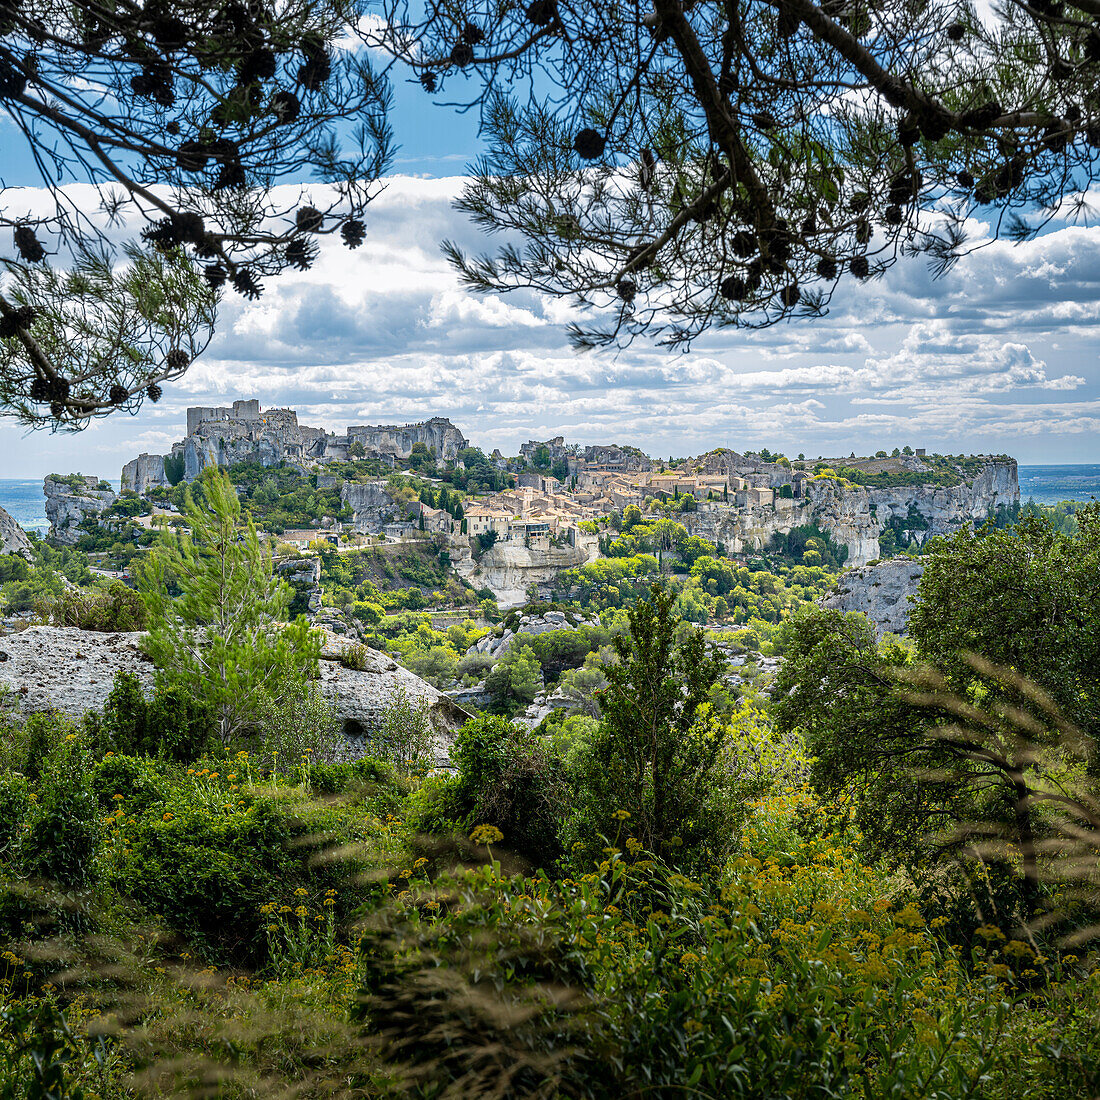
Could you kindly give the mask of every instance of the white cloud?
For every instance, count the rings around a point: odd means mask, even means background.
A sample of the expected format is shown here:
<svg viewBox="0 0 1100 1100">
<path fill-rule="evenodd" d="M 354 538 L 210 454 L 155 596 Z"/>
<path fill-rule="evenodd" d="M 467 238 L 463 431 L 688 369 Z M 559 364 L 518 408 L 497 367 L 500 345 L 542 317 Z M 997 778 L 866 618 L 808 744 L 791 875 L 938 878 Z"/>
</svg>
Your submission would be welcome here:
<svg viewBox="0 0 1100 1100">
<path fill-rule="evenodd" d="M 477 296 L 463 288 L 440 254 L 438 242 L 447 236 L 474 250 L 487 244 L 452 206 L 461 180 L 393 177 L 368 211 L 368 239 L 355 252 L 326 237 L 316 266 L 269 281 L 255 304 L 228 294 L 216 338 L 204 358 L 135 419 L 112 417 L 76 440 L 0 427 L 0 477 L 103 460 L 96 473 L 115 477 L 121 462 L 142 450 L 157 451 L 182 434 L 185 406 L 256 395 L 266 405 L 292 405 L 306 422 L 333 428 L 361 422 L 401 422 L 434 414 L 449 415 L 476 443 L 513 453 L 525 439 L 560 434 L 579 441 L 633 441 L 657 453 L 683 454 L 716 446 L 778 446 L 795 453 L 845 453 L 910 442 L 940 450 L 987 449 L 1066 461 L 1097 459 L 1100 376 L 1095 351 L 1100 325 L 1100 227 L 1063 226 L 1019 247 L 996 242 L 964 259 L 947 278 L 935 282 L 920 261 L 901 261 L 882 280 L 842 285 L 822 322 L 784 324 L 765 331 L 712 331 L 687 355 L 674 355 L 640 344 L 617 354 L 575 355 L 562 331 L 577 310 L 569 303 L 521 291 L 504 297 Z M 39 205 L 42 196 L 27 192 L 26 205 Z"/>
</svg>

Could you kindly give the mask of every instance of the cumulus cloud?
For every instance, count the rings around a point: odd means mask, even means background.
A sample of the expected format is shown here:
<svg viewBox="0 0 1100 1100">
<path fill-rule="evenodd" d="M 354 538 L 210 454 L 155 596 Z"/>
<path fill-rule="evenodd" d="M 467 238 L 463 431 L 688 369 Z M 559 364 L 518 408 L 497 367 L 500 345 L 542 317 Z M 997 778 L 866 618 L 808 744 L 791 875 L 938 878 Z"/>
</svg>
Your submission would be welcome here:
<svg viewBox="0 0 1100 1100">
<path fill-rule="evenodd" d="M 76 440 L 0 427 L 0 453 L 17 456 L 2 477 L 95 461 L 95 472 L 117 477 L 117 465 L 142 450 L 159 451 L 183 432 L 185 406 L 255 396 L 268 405 L 295 406 L 304 422 L 336 429 L 354 423 L 402 422 L 436 414 L 450 416 L 477 444 L 514 454 L 523 440 L 561 434 L 580 442 L 629 441 L 661 454 L 685 454 L 720 445 L 780 447 L 792 453 L 849 453 L 909 442 L 938 450 L 1004 450 L 1037 461 L 1096 461 L 1100 377 L 1095 352 L 1100 320 L 1100 228 L 1065 224 L 1022 246 L 994 242 L 968 256 L 943 280 L 933 280 L 921 261 L 901 261 L 880 280 L 841 285 L 823 322 L 783 324 L 761 332 L 712 331 L 686 356 L 637 345 L 625 351 L 578 356 L 569 348 L 563 325 L 576 314 L 570 303 L 521 292 L 501 297 L 476 296 L 461 285 L 438 251 L 445 236 L 474 251 L 487 244 L 452 206 L 462 180 L 393 177 L 369 209 L 367 241 L 353 253 L 327 237 L 314 268 L 269 281 L 258 303 L 227 296 L 215 338 L 203 359 L 135 419 L 112 417 Z"/>
</svg>

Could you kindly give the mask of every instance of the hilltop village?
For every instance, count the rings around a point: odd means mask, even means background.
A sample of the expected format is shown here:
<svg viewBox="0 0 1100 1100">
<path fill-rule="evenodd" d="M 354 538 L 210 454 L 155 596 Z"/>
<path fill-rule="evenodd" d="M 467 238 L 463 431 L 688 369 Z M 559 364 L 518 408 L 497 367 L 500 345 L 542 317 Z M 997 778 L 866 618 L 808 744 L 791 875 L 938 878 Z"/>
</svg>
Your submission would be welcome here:
<svg viewBox="0 0 1100 1100">
<path fill-rule="evenodd" d="M 343 551 L 429 542 L 445 561 L 444 575 L 506 608 L 520 605 L 535 592 L 552 599 L 587 566 L 603 558 L 617 559 L 616 569 L 649 570 L 644 554 L 655 553 L 657 570 L 689 568 L 700 553 L 761 570 L 776 568 L 768 556 L 777 552 L 796 564 L 858 567 L 905 552 L 913 556 L 928 539 L 1020 506 L 1016 462 L 1007 456 L 930 455 L 908 446 L 871 455 L 812 459 L 718 447 L 698 457 L 654 459 L 629 444 L 577 446 L 560 437 L 526 442 L 513 457 L 479 449 L 446 417 L 395 425 L 348 426 L 341 434 L 301 425 L 294 409 L 263 409 L 257 399 L 187 410 L 187 436 L 163 455 L 143 454 L 123 466 L 120 495 L 96 478 L 53 475 L 44 484 L 51 539 L 56 545 L 113 550 L 112 562 L 124 570 L 124 545 L 142 546 L 157 524 L 179 522 L 184 490 L 209 464 L 228 468 L 248 513 L 278 544 L 282 558 L 311 553 L 326 545 Z M 327 600 L 318 569 L 307 564 L 299 574 L 318 573 L 308 602 Z M 439 589 L 428 589 L 425 600 L 442 599 Z"/>
</svg>

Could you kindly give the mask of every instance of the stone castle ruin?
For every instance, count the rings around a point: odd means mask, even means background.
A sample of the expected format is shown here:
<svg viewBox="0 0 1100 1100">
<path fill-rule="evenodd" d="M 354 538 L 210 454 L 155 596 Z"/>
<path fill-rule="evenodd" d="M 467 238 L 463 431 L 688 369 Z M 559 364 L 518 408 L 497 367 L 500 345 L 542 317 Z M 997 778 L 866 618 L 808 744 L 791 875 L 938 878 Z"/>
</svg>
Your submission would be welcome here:
<svg viewBox="0 0 1100 1100">
<path fill-rule="evenodd" d="M 235 401 L 231 407 L 194 407 L 187 409 L 187 437 L 173 446 L 169 455 L 143 454 L 127 463 L 122 470 L 122 488 L 142 493 L 153 487 L 170 484 L 165 466 L 166 460 L 182 464 L 183 479 L 194 480 L 207 465 L 227 466 L 242 462 L 257 462 L 265 467 L 288 461 L 304 467 L 349 459 L 354 444 L 361 444 L 365 456 L 392 460 L 408 458 L 414 445 L 421 442 L 442 461 L 454 462 L 469 442 L 447 418 L 435 417 L 425 422 L 385 426 L 351 426 L 341 434 L 299 424 L 296 411 L 288 408 L 261 409 L 258 399 Z"/>
</svg>

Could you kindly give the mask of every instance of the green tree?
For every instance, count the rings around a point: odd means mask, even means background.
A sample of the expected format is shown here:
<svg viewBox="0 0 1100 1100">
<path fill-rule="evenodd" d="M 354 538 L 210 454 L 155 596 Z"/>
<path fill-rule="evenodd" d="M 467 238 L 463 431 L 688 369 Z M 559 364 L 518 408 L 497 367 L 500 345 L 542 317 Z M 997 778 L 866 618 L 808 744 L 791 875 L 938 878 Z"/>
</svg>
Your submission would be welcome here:
<svg viewBox="0 0 1100 1100">
<path fill-rule="evenodd" d="M 626 613 L 630 632 L 612 639 L 618 661 L 604 667 L 607 687 L 599 696 L 601 723 L 592 741 L 578 796 L 579 808 L 567 831 L 587 857 L 595 856 L 605 842 L 625 829 L 649 850 L 676 863 L 697 863 L 721 856 L 731 839 L 731 830 L 722 810 L 721 792 L 726 784 L 722 757 L 729 738 L 729 727 L 712 716 L 707 701 L 724 668 L 724 659 L 708 650 L 704 633 L 690 628 L 679 643 L 675 640 L 680 621 L 674 612 L 675 598 L 660 585 L 652 585 L 648 598 Z"/>
<path fill-rule="evenodd" d="M 1025 515 L 1016 526 L 1001 531 L 987 525 L 977 532 L 967 527 L 930 545 L 909 629 L 922 654 L 942 669 L 954 689 L 970 694 L 976 675 L 964 655 L 972 652 L 1027 677 L 1049 694 L 1068 719 L 1096 741 L 1100 739 L 1100 636 L 1096 618 L 1100 605 L 1100 504 L 1093 503 L 1076 512 L 1076 531 L 1064 534 L 1047 515 Z M 1100 768 L 1100 754 L 1094 754 L 1094 767 Z"/>
<path fill-rule="evenodd" d="M 197 504 L 189 489 L 185 497 L 186 529 L 165 531 L 141 574 L 140 585 L 149 612 L 150 629 L 144 646 L 167 683 L 181 686 L 195 697 L 206 700 L 214 711 L 218 732 L 224 744 L 253 722 L 257 703 L 273 685 L 289 677 L 305 678 L 315 668 L 319 645 L 303 617 L 288 625 L 282 624 L 292 595 L 289 585 L 274 576 L 270 553 L 262 548 L 253 522 L 242 526 L 240 505 L 228 476 L 216 468 L 207 468 L 200 481 L 204 503 Z"/>
<path fill-rule="evenodd" d="M 492 695 L 494 708 L 503 713 L 513 713 L 531 703 L 543 684 L 542 670 L 538 659 L 529 645 L 515 646 L 495 665 L 486 678 L 486 690 Z"/>
</svg>

